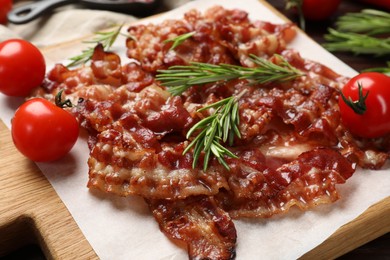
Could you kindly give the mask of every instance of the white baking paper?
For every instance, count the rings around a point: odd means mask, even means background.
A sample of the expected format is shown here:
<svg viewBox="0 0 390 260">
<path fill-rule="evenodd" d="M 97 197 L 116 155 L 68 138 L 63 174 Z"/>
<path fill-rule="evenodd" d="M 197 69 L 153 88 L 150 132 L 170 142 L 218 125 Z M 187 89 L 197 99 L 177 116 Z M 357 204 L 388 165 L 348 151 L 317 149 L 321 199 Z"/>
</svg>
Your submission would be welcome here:
<svg viewBox="0 0 390 260">
<path fill-rule="evenodd" d="M 154 260 L 159 259 L 188 259 L 186 249 L 180 248 L 162 234 L 142 199 L 137 197 L 122 198 L 111 195 L 89 190 L 86 186 L 88 178 L 87 159 L 89 153 L 85 138 L 81 137 L 69 155 L 62 159 L 52 163 L 40 163 L 39 166 L 67 207 L 87 239 L 100 258 L 113 260 L 132 259 Z M 267 219 L 235 221 L 238 234 L 237 249 L 237 259 L 296 259 L 322 242 L 344 224 L 349 222 L 362 213 L 371 205 L 390 195 L 390 166 L 388 163 L 381 171 L 357 170 L 354 176 L 348 180 L 346 184 L 338 187 L 343 198 L 331 205 L 323 205 L 310 211 L 304 212 L 292 210 L 286 215 Z M 257 19 L 280 23 L 284 21 L 256 0 L 196 0 L 170 12 L 141 22 L 158 22 L 168 18 L 181 18 L 183 13 L 192 8 L 203 10 L 217 4 L 229 8 L 239 8 L 248 11 L 251 19 Z M 341 74 L 349 76 L 353 76 L 357 73 L 347 66 L 303 34 L 299 34 L 291 46 L 300 51 L 303 57 L 321 62 Z M 10 120 L 14 111 L 24 100 L 0 96 L 0 117 L 10 128 Z M 115 46 L 115 50 L 124 53 L 124 38 L 119 38 Z M 127 62 L 125 57 L 122 62 Z"/>
</svg>

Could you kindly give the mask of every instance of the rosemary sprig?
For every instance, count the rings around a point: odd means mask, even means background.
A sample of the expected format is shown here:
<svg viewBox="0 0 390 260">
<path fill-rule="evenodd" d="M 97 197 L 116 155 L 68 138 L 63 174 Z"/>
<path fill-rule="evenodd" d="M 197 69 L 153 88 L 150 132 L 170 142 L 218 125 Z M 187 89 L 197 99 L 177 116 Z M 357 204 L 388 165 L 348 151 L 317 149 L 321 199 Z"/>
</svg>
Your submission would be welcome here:
<svg viewBox="0 0 390 260">
<path fill-rule="evenodd" d="M 70 58 L 71 63 L 66 66 L 70 67 L 74 66 L 88 62 L 91 58 L 93 54 L 95 46 L 100 43 L 103 47 L 105 51 L 108 51 L 115 41 L 120 33 L 121 29 L 122 29 L 123 25 L 118 26 L 115 30 L 109 31 L 104 31 L 96 32 L 95 34 L 95 38 L 89 41 L 84 41 L 83 43 L 91 44 L 95 44 L 91 47 L 86 48 L 88 49 L 82 50 L 81 54 Z"/>
<path fill-rule="evenodd" d="M 290 64 L 280 55 L 274 55 L 279 64 L 276 64 L 269 60 L 252 55 L 249 57 L 256 67 L 246 67 L 228 64 L 221 64 L 217 65 L 211 64 L 194 62 L 187 66 L 173 66 L 166 70 L 159 70 L 156 78 L 164 85 L 168 87 L 168 91 L 173 95 L 180 95 L 191 86 L 235 79 L 245 79 L 251 84 L 264 84 L 274 82 L 282 82 L 294 79 L 304 74 Z M 197 111 L 209 109 L 216 110 L 213 114 L 203 119 L 193 126 L 188 132 L 186 138 L 189 139 L 197 132 L 198 133 L 183 152 L 183 155 L 193 148 L 193 168 L 195 168 L 202 152 L 204 150 L 203 171 L 207 170 L 209 161 L 211 156 L 215 156 L 220 164 L 229 169 L 224 157 L 238 158 L 224 146 L 225 142 L 232 146 L 235 137 L 241 138 L 241 134 L 238 127 L 239 123 L 239 115 L 238 100 L 245 94 L 245 90 L 238 95 L 226 98 L 203 108 Z"/>
<path fill-rule="evenodd" d="M 186 33 L 173 38 L 172 39 L 168 39 L 163 42 L 164 43 L 166 43 L 173 42 L 172 47 L 171 45 L 170 50 L 174 50 L 175 48 L 181 44 L 186 40 L 193 36 L 196 32 L 195 31 L 191 31 L 193 32 Z"/>
<path fill-rule="evenodd" d="M 220 164 L 224 166 L 228 171 L 230 169 L 223 156 L 234 158 L 238 157 L 221 144 L 228 142 L 231 147 L 233 145 L 234 137 L 242 138 L 238 126 L 240 121 L 239 117 L 238 100 L 245 94 L 245 90 L 238 95 L 229 97 L 199 109 L 198 112 L 209 109 L 215 109 L 215 112 L 210 116 L 203 119 L 193 126 L 188 132 L 186 136 L 188 140 L 198 129 L 200 132 L 190 143 L 183 152 L 185 155 L 193 146 L 193 162 L 192 167 L 195 168 L 199 160 L 202 151 L 204 151 L 203 170 L 207 170 L 209 161 L 211 156 L 215 156 Z"/>
<path fill-rule="evenodd" d="M 264 84 L 272 82 L 282 82 L 291 80 L 303 75 L 303 73 L 291 65 L 280 55 L 275 55 L 280 64 L 275 64 L 269 60 L 258 57 L 254 55 L 250 55 L 250 58 L 253 63 L 257 65 L 256 67 L 246 67 L 228 64 L 221 64 L 217 65 L 211 64 L 194 62 L 186 66 L 173 66 L 166 70 L 159 70 L 156 79 L 160 81 L 164 86 L 168 87 L 168 91 L 173 95 L 180 95 L 190 87 L 194 85 L 202 85 L 208 83 L 223 81 L 228 81 L 234 79 L 246 79 L 252 84 Z"/>
<path fill-rule="evenodd" d="M 330 28 L 329 33 L 324 36 L 327 43 L 324 43 L 323 46 L 330 51 L 340 51 L 351 52 L 357 55 L 360 54 L 367 54 L 377 56 L 385 56 L 390 54 L 390 38 L 386 38 L 382 39 L 373 37 L 368 35 L 355 33 L 351 32 L 343 32 Z"/>
<path fill-rule="evenodd" d="M 360 12 L 356 13 L 348 13 L 338 18 L 336 22 L 336 29 L 340 31 L 346 32 L 363 33 L 369 35 L 381 34 L 390 33 L 390 13 L 382 11 L 370 9 L 365 9 Z"/>
</svg>

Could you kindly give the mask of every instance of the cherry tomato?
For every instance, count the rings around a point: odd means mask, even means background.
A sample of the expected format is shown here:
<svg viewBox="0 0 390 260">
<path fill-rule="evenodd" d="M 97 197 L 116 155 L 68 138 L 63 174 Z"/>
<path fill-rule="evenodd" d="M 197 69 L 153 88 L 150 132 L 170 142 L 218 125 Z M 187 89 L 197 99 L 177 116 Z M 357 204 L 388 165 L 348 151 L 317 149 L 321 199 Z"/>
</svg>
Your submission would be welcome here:
<svg viewBox="0 0 390 260">
<path fill-rule="evenodd" d="M 10 96 L 26 96 L 30 93 L 32 89 L 40 85 L 44 79 L 46 67 L 44 57 L 37 47 L 27 41 L 19 39 L 10 39 L 0 43 L 0 92 Z"/>
<path fill-rule="evenodd" d="M 357 106 L 358 113 L 353 110 L 342 97 L 339 100 L 339 104 L 341 116 L 343 123 L 350 131 L 354 135 L 367 138 L 376 138 L 390 133 L 390 77 L 387 76 L 381 73 L 373 72 L 365 72 L 354 77 L 342 88 L 342 93 L 347 100 L 351 99 L 355 107 Z M 359 84 L 361 87 L 361 91 L 359 91 Z"/>
<path fill-rule="evenodd" d="M 302 10 L 304 17 L 308 20 L 319 21 L 327 19 L 333 14 L 335 13 L 338 8 L 340 4 L 341 0 L 303 0 L 302 6 Z"/>
<path fill-rule="evenodd" d="M 8 12 L 12 9 L 12 4 L 13 6 L 12 0 L 0 0 L 0 24 L 6 24 L 8 20 L 7 17 Z"/>
<path fill-rule="evenodd" d="M 338 8 L 340 4 L 341 0 L 287 0 L 286 4 L 287 9 L 294 8 L 300 15 L 301 20 L 307 19 L 305 20 L 320 21 L 325 20 L 335 13 Z"/>
<path fill-rule="evenodd" d="M 49 101 L 41 98 L 34 98 L 29 100 L 20 106 L 15 113 L 12 123 L 11 131 L 13 140 L 15 145 L 20 152 L 33 161 L 41 162 L 57 160 L 67 154 L 74 145 L 78 137 L 79 127 L 76 118 L 67 111 L 55 105 Z"/>
</svg>

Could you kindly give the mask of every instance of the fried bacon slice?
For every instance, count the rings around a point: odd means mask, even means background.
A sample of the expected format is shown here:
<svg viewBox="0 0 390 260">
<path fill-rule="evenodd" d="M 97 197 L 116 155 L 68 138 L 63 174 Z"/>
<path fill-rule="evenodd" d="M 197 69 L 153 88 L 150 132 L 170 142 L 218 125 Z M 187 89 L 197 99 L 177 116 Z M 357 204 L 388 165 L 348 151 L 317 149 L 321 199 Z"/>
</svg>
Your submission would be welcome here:
<svg viewBox="0 0 390 260">
<path fill-rule="evenodd" d="M 295 35 L 295 31 L 292 24 L 277 25 L 264 22 L 258 22 L 254 23 L 250 21 L 246 12 L 236 9 L 229 10 L 225 9 L 220 6 L 215 6 L 206 11 L 203 16 L 200 12 L 193 10 L 187 12 L 181 20 L 168 20 L 164 21 L 160 24 L 152 24 L 131 26 L 128 31 L 131 36 L 127 41 L 127 54 L 129 58 L 133 58 L 141 62 L 143 70 L 155 72 L 159 69 L 165 69 L 171 66 L 187 64 L 191 61 L 202 62 L 214 64 L 226 63 L 231 64 L 239 62 L 248 66 L 253 65 L 248 59 L 249 53 L 264 57 L 268 57 L 285 49 L 287 42 L 291 40 Z M 194 35 L 186 40 L 173 50 L 171 50 L 172 43 L 166 41 L 190 32 L 194 32 Z"/>
<path fill-rule="evenodd" d="M 172 201 L 164 200 L 146 200 L 149 206 L 162 231 L 169 237 L 174 240 L 178 240 L 187 244 L 189 259 L 206 259 L 225 260 L 234 259 L 235 255 L 235 247 L 237 236 L 234 224 L 231 219 L 228 213 L 219 208 L 212 197 L 199 196 L 197 197 L 190 197 L 184 200 L 176 200 Z"/>
<path fill-rule="evenodd" d="M 104 99 L 108 93 L 121 86 L 125 86 L 131 91 L 139 92 L 145 87 L 151 85 L 154 80 L 153 75 L 143 70 L 139 64 L 132 62 L 122 66 L 120 57 L 115 53 L 109 52 L 105 52 L 102 45 L 98 44 L 95 48 L 92 56 L 90 66 L 86 65 L 76 69 L 70 69 L 59 63 L 54 66 L 47 74 L 42 85 L 33 92 L 32 96 L 38 96 L 53 101 L 57 93 L 61 90 L 71 99 L 77 103 L 78 98 L 92 99 L 96 101 L 96 95 L 104 95 Z M 105 92 L 101 88 L 95 93 L 89 93 L 90 91 L 94 92 L 96 90 L 95 86 L 105 85 Z M 90 89 L 93 85 L 93 90 Z"/>
<path fill-rule="evenodd" d="M 273 163 L 270 163 L 271 158 L 266 158 L 262 161 L 257 161 L 255 165 L 248 163 L 243 168 L 243 165 L 236 165 L 231 172 L 229 179 L 228 178 L 230 190 L 222 192 L 216 196 L 219 205 L 227 211 L 233 218 L 248 217 L 270 217 L 276 214 L 285 213 L 294 205 L 305 211 L 320 204 L 330 203 L 336 201 L 339 197 L 336 188 L 336 184 L 342 184 L 354 173 L 355 169 L 351 163 L 338 152 L 333 149 L 327 148 L 317 148 L 310 151 L 302 153 L 296 160 L 286 163 L 275 169 L 272 168 Z"/>
<path fill-rule="evenodd" d="M 197 169 L 191 169 L 192 159 L 191 155 L 181 156 L 184 149 L 183 143 L 176 144 L 164 143 L 159 143 L 151 130 L 135 124 L 135 118 L 130 115 L 126 120 L 126 125 L 115 124 L 113 127 L 104 131 L 97 136 L 97 142 L 92 148 L 88 162 L 89 170 L 89 178 L 88 187 L 92 188 L 96 188 L 105 192 L 110 192 L 121 196 L 138 195 L 148 198 L 182 199 L 189 196 L 200 195 L 214 195 L 223 187 L 227 188 L 227 183 L 221 171 L 211 169 L 207 172 Z M 127 128 L 131 123 L 134 127 Z"/>
<path fill-rule="evenodd" d="M 97 188 L 106 192 L 111 192 L 121 196 L 140 195 L 147 198 L 162 199 L 180 199 L 195 195 L 214 195 L 223 187 L 227 188 L 227 183 L 218 166 L 208 172 L 204 172 L 200 169 L 191 169 L 192 159 L 191 154 L 182 155 L 186 142 L 182 135 L 192 122 L 191 116 L 183 106 L 180 97 L 168 98 L 168 93 L 156 86 L 150 86 L 137 93 L 129 92 L 125 86 L 115 90 L 104 102 L 94 102 L 90 100 L 86 100 L 77 107 L 77 113 L 82 120 L 82 124 L 90 128 L 92 133 L 90 143 L 91 153 L 88 161 L 90 178 L 87 186 Z"/>
</svg>

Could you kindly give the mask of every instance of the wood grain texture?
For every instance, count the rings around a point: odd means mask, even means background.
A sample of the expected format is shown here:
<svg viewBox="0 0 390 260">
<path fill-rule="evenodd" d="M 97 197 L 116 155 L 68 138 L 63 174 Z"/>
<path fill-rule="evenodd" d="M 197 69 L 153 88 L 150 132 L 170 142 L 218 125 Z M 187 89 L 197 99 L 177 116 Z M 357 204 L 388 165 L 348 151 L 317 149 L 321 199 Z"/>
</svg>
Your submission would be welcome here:
<svg viewBox="0 0 390 260">
<path fill-rule="evenodd" d="M 99 259 L 85 238 L 67 209 L 50 184 L 34 163 L 23 157 L 14 147 L 9 131 L 1 121 L 0 124 L 0 185 L 1 189 L 0 198 L 0 256 L 26 244 L 38 243 L 45 255 L 49 259 Z M 324 242 L 303 256 L 302 259 L 330 259 L 335 258 L 357 247 L 390 231 L 390 196 L 367 209 L 362 215 L 351 222 L 343 226 Z M 83 48 L 80 40 L 84 40 L 90 36 L 86 36 L 86 38 L 46 48 L 44 52 L 49 64 L 61 61 L 67 52 L 68 57 L 78 53 Z M 272 11 L 276 12 L 282 17 L 273 7 L 264 1 L 260 0 L 266 4 Z"/>
<path fill-rule="evenodd" d="M 10 132 L 2 122 L 0 124 L 0 138 L 1 142 L 0 157 L 1 166 L 0 175 L 0 185 L 1 189 L 0 202 L 0 256 L 27 244 L 36 243 L 40 246 L 48 259 L 98 259 L 92 248 L 73 219 L 69 212 L 48 181 L 35 164 L 27 159 L 17 151 L 13 144 Z"/>
<path fill-rule="evenodd" d="M 321 244 L 301 257 L 302 260 L 317 259 L 333 259 L 342 255 L 376 238 L 390 232 L 390 197 L 388 197 L 373 205 L 362 214 L 352 221 L 341 227 L 325 241 Z"/>
</svg>

